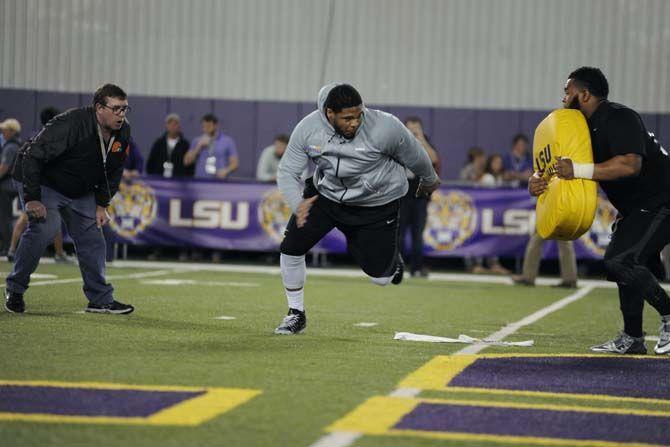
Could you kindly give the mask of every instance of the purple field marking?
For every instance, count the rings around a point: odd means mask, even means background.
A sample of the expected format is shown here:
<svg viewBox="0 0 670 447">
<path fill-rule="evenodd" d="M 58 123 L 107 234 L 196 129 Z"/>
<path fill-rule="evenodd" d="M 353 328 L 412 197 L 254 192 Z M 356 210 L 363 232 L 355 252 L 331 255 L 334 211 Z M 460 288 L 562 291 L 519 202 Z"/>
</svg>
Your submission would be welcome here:
<svg viewBox="0 0 670 447">
<path fill-rule="evenodd" d="M 624 397 L 670 399 L 670 362 L 666 359 L 653 359 L 645 360 L 621 357 L 507 357 L 505 358 L 479 358 L 450 381 L 448 386 L 565 393 L 606 395 Z"/>
<path fill-rule="evenodd" d="M 632 442 L 670 445 L 670 418 L 654 416 L 624 415 L 586 412 L 488 407 L 444 404 L 422 403 L 398 422 L 393 428 L 407 430 L 419 430 L 437 432 L 452 432 L 489 435 L 539 437 L 578 440 L 592 440 L 618 442 Z"/>
<path fill-rule="evenodd" d="M 205 391 L 190 392 L 174 391 L 157 391 L 112 389 L 66 388 L 43 386 L 0 385 L 0 412 L 33 414 L 31 413 L 76 416 L 141 417 L 147 417 L 159 411 L 189 399 L 202 395 Z"/>
</svg>

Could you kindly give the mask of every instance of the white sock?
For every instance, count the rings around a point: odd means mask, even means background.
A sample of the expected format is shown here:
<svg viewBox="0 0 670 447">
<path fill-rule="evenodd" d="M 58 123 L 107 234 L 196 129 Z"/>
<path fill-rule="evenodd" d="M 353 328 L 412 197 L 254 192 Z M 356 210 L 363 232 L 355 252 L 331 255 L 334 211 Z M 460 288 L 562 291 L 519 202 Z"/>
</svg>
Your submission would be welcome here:
<svg viewBox="0 0 670 447">
<path fill-rule="evenodd" d="M 304 285 L 306 278 L 306 269 L 305 256 L 294 256 L 280 253 L 280 263 L 282 278 L 285 289 L 289 307 L 297 310 L 304 311 Z"/>
<path fill-rule="evenodd" d="M 292 291 L 286 290 L 286 295 L 289 307 L 289 308 L 294 309 L 301 311 L 304 311 L 304 288 L 296 291 Z"/>
</svg>

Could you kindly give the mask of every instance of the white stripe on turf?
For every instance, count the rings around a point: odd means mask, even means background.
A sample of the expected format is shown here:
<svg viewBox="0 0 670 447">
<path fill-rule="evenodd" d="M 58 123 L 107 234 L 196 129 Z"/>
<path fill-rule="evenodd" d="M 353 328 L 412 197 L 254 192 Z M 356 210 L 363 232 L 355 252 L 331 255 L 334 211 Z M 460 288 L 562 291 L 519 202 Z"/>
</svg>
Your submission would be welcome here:
<svg viewBox="0 0 670 447">
<path fill-rule="evenodd" d="M 185 271 L 202 271 L 244 273 L 263 273 L 277 275 L 281 274 L 279 267 L 232 264 L 193 263 L 150 261 L 115 261 L 113 267 L 118 268 L 177 269 Z M 513 285 L 511 278 L 506 276 L 486 275 L 477 275 L 462 273 L 431 273 L 427 281 L 450 281 L 494 284 Z M 308 268 L 308 276 L 368 278 L 360 269 L 333 268 Z M 592 286 L 602 288 L 616 288 L 616 283 L 601 280 L 579 280 L 580 287 Z M 559 284 L 560 279 L 543 277 L 536 280 L 537 285 L 547 286 Z M 405 277 L 408 283 L 421 283 L 427 279 L 416 279 L 406 275 Z M 670 285 L 664 284 L 665 289 L 670 290 Z"/>
<path fill-rule="evenodd" d="M 498 331 L 484 337 L 489 340 L 500 341 L 504 338 L 514 333 L 523 327 L 533 324 L 549 314 L 553 313 L 582 298 L 594 289 L 592 285 L 579 289 L 574 293 L 563 298 L 527 316 L 516 322 L 508 324 Z M 309 447 L 349 447 L 361 437 L 362 433 L 346 432 L 334 432 L 322 437 Z M 413 388 L 398 388 L 389 394 L 389 396 L 396 397 L 410 398 L 415 397 L 420 394 L 421 390 Z M 453 355 L 462 354 L 476 354 L 490 345 L 482 344 L 472 344 L 454 353 Z"/>
<path fill-rule="evenodd" d="M 157 271 L 145 272 L 122 275 L 107 275 L 106 279 L 112 279 L 116 280 L 127 279 L 135 279 L 149 277 L 168 275 L 169 274 L 182 273 L 181 271 L 175 270 L 159 270 Z M 60 284 L 77 283 L 81 283 L 82 281 L 81 277 L 53 280 L 36 281 L 30 283 L 30 287 L 36 286 Z M 0 283 L 0 289 L 1 289 L 6 287 L 6 283 Z"/>
</svg>

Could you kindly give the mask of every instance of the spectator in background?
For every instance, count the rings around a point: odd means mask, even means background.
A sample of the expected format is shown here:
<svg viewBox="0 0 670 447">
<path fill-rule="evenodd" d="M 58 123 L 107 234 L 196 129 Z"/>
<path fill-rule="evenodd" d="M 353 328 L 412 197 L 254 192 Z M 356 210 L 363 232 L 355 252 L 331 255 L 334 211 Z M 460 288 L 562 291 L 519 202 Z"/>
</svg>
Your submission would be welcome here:
<svg viewBox="0 0 670 447">
<path fill-rule="evenodd" d="M 285 133 L 275 136 L 273 144 L 262 150 L 257 166 L 256 175 L 256 179 L 263 182 L 276 182 L 276 178 L 279 162 L 285 151 L 288 144 L 289 138 Z"/>
<path fill-rule="evenodd" d="M 162 176 L 166 178 L 173 178 L 192 177 L 194 173 L 194 165 L 184 166 L 184 157 L 189 148 L 190 142 L 186 140 L 181 132 L 179 115 L 172 113 L 165 118 L 165 124 L 166 132 L 153 143 L 146 167 L 147 174 Z"/>
<path fill-rule="evenodd" d="M 25 212 L 21 211 L 18 218 L 14 224 L 13 230 L 11 234 L 11 239 L 7 254 L 8 261 L 13 262 L 14 254 L 16 250 L 21 236 L 25 230 L 28 224 L 28 217 Z M 75 264 L 74 258 L 67 255 L 64 250 L 62 229 L 58 229 L 53 242 L 55 255 L 54 259 L 56 263 L 63 264 Z M 60 113 L 58 109 L 50 106 L 45 108 L 40 111 L 40 121 L 43 128 L 53 118 Z"/>
<path fill-rule="evenodd" d="M 521 275 L 513 275 L 512 280 L 516 285 L 534 286 L 536 278 L 539 272 L 540 264 L 542 256 L 542 249 L 544 241 L 535 230 L 529 240 L 526 247 Z M 558 247 L 561 282 L 553 287 L 567 288 L 570 289 L 577 287 L 577 273 L 576 256 L 573 244 L 573 241 L 565 241 L 557 240 L 556 242 Z"/>
<path fill-rule="evenodd" d="M 125 162 L 122 176 L 124 181 L 129 181 L 141 176 L 144 168 L 144 161 L 140 151 L 132 136 L 129 141 L 129 150 Z"/>
<path fill-rule="evenodd" d="M 195 177 L 203 179 L 225 179 L 238 168 L 239 161 L 236 146 L 234 140 L 230 137 L 226 135 L 218 129 L 218 120 L 216 116 L 212 114 L 206 114 L 201 120 L 203 134 L 195 138 L 189 150 L 184 157 L 184 166 L 190 166 L 195 164 Z"/>
<path fill-rule="evenodd" d="M 486 161 L 483 175 L 481 175 L 477 184 L 489 187 L 495 187 L 503 185 L 503 164 L 502 157 L 498 154 L 494 154 L 489 156 Z M 509 275 L 511 272 L 501 265 L 498 256 L 492 256 L 485 259 L 481 257 L 466 258 L 466 263 L 470 263 L 469 267 L 472 273 L 478 274 L 487 273 L 503 275 Z M 487 267 L 484 266 L 484 261 L 486 261 Z"/>
<path fill-rule="evenodd" d="M 505 156 L 503 160 L 505 173 L 503 178 L 512 185 L 516 187 L 521 186 L 525 187 L 528 183 L 528 179 L 533 173 L 533 164 L 531 155 L 529 151 L 529 140 L 524 134 L 518 134 L 513 138 L 511 150 Z"/>
<path fill-rule="evenodd" d="M 485 151 L 480 147 L 475 146 L 468 149 L 467 156 L 467 162 L 460 172 L 460 180 L 468 182 L 478 183 L 484 174 L 487 159 L 486 158 Z"/>
<path fill-rule="evenodd" d="M 0 123 L 0 130 L 2 134 L 4 142 L 0 156 L 0 256 L 7 256 L 11 243 L 11 239 L 13 219 L 13 200 L 18 194 L 11 175 L 13 167 L 18 151 L 22 144 L 20 137 L 21 126 L 17 119 L 10 118 Z"/>
<path fill-rule="evenodd" d="M 399 216 L 399 247 L 410 262 L 410 274 L 414 276 L 427 277 L 428 273 L 423 264 L 424 257 L 423 253 L 424 245 L 423 234 L 426 223 L 429 197 L 416 197 L 415 193 L 419 185 L 419 179 L 407 168 L 406 173 L 409 184 L 409 189 L 407 193 L 401 200 Z M 440 162 L 437 152 L 431 145 L 428 138 L 424 133 L 421 120 L 417 117 L 407 117 L 405 121 L 405 125 L 421 144 L 428 155 L 435 171 L 439 176 L 440 168 Z M 411 249 L 409 257 L 405 250 L 405 235 L 410 229 L 411 239 Z"/>
<path fill-rule="evenodd" d="M 498 154 L 494 154 L 489 156 L 486 162 L 484 172 L 479 181 L 479 184 L 486 186 L 502 186 L 504 183 L 504 168 L 502 156 Z"/>
</svg>

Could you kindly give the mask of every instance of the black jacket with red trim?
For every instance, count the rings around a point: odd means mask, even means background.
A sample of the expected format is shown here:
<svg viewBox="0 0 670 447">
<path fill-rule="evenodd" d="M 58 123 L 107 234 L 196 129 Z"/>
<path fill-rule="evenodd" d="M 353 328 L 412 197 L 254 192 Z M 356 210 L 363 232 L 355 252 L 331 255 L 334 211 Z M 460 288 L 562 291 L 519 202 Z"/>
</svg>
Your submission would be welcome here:
<svg viewBox="0 0 670 447">
<path fill-rule="evenodd" d="M 70 110 L 53 118 L 37 135 L 23 145 L 18 155 L 13 174 L 14 178 L 23 184 L 25 202 L 41 199 L 40 185 L 45 185 L 70 198 L 79 198 L 91 192 L 95 192 L 96 204 L 107 208 L 111 199 L 118 190 L 128 149 L 130 136 L 130 126 L 125 120 L 120 130 L 113 133 L 115 140 L 107 155 L 106 167 L 103 160 L 94 107 L 90 106 Z"/>
</svg>

